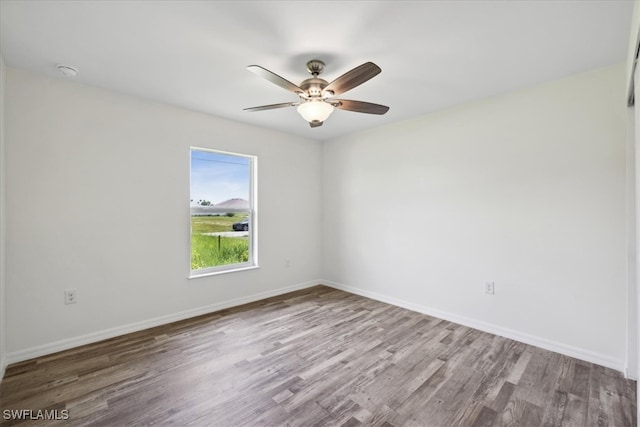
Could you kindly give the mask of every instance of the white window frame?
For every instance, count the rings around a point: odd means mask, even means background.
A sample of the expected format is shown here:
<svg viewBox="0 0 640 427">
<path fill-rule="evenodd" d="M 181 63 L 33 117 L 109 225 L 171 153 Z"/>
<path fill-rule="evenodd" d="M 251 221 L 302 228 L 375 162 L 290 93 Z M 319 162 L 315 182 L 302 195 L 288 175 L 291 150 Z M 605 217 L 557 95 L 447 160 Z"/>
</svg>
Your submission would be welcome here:
<svg viewBox="0 0 640 427">
<path fill-rule="evenodd" d="M 249 203 L 249 228 L 248 232 L 249 244 L 249 259 L 247 262 L 211 267 L 195 270 L 191 270 L 192 236 L 191 224 L 193 212 L 204 213 L 227 213 L 231 212 L 235 213 L 248 211 L 246 209 L 228 208 L 217 208 L 214 206 L 199 206 L 191 207 L 189 202 L 189 256 L 188 260 L 189 264 L 189 277 L 190 279 L 259 268 L 257 245 L 258 227 L 257 200 L 257 156 L 200 147 L 191 146 L 189 150 L 189 181 L 191 190 L 191 155 L 192 151 L 200 151 L 233 156 L 242 157 L 249 160 L 250 178 Z"/>
</svg>

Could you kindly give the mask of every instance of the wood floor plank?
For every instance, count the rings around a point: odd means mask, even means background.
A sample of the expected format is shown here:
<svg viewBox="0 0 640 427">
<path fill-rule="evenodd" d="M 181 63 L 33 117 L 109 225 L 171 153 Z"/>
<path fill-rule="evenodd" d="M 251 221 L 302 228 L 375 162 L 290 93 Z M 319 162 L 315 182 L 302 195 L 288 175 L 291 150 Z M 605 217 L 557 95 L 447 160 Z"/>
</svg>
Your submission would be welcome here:
<svg viewBox="0 0 640 427">
<path fill-rule="evenodd" d="M 419 426 L 616 426 L 636 426 L 636 384 L 612 370 L 394 306 L 322 286 L 318 286 L 119 337 L 9 366 L 0 385 L 0 410 L 68 411 L 69 421 L 1 419 L 0 425 L 143 426 L 147 425 L 210 426 L 378 426 L 382 427 Z"/>
</svg>

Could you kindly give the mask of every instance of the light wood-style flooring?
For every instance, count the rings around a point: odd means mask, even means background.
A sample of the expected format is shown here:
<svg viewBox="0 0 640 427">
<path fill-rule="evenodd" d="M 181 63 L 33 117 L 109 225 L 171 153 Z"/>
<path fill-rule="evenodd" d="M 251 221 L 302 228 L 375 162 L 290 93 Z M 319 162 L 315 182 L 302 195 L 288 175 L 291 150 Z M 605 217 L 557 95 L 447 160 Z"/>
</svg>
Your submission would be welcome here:
<svg viewBox="0 0 640 427">
<path fill-rule="evenodd" d="M 0 420 L 5 425 L 71 425 L 120 426 L 172 425 L 183 426 L 480 426 L 636 426 L 636 385 L 616 371 L 397 307 L 322 286 L 312 288 L 42 357 L 10 366 L 0 385 L 0 409 L 68 410 L 68 421 L 43 422 Z"/>
</svg>

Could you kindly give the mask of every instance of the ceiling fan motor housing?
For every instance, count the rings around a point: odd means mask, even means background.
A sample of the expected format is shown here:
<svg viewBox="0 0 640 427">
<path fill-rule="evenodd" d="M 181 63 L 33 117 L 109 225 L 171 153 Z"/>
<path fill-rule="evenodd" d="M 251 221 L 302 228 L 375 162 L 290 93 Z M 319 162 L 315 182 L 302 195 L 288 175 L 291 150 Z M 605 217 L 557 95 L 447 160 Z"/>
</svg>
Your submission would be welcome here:
<svg viewBox="0 0 640 427">
<path fill-rule="evenodd" d="M 299 86 L 302 89 L 311 97 L 321 97 L 323 89 L 328 85 L 328 82 L 322 79 L 316 77 L 312 77 L 303 81 Z"/>
<path fill-rule="evenodd" d="M 322 92 L 325 87 L 328 86 L 328 82 L 323 79 L 317 77 L 323 72 L 325 65 L 323 61 L 315 59 L 306 62 L 307 71 L 314 77 L 305 80 L 300 84 L 300 88 L 304 90 L 310 98 L 322 97 Z"/>
</svg>

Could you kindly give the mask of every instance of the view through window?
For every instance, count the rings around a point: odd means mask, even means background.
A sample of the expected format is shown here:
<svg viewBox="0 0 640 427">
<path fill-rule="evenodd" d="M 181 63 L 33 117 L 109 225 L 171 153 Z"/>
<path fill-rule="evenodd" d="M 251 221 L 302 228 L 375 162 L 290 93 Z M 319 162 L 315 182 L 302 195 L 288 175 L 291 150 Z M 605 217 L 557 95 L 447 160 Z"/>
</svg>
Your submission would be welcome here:
<svg viewBox="0 0 640 427">
<path fill-rule="evenodd" d="M 253 181 L 256 158 L 250 156 L 196 148 L 191 148 L 191 157 L 190 187 L 191 193 L 190 207 L 191 215 L 191 267 L 192 275 L 197 275 L 237 269 L 255 265 L 253 238 L 254 234 L 255 214 L 253 207 Z"/>
</svg>

